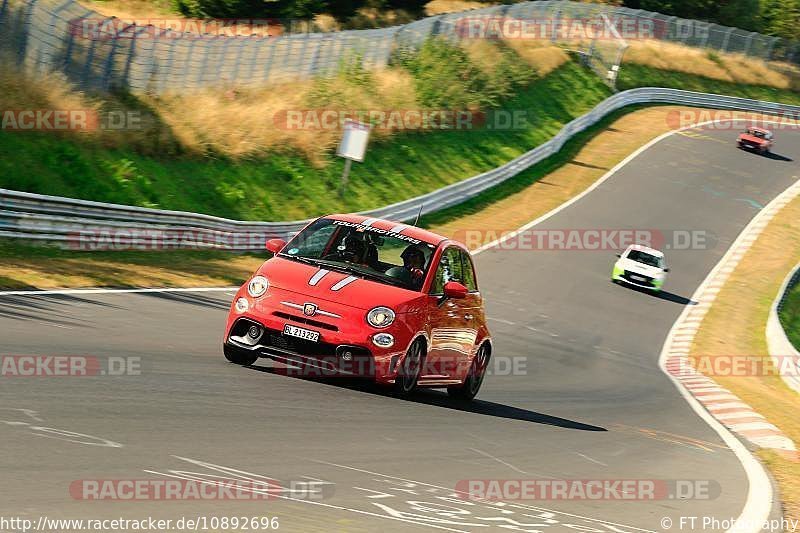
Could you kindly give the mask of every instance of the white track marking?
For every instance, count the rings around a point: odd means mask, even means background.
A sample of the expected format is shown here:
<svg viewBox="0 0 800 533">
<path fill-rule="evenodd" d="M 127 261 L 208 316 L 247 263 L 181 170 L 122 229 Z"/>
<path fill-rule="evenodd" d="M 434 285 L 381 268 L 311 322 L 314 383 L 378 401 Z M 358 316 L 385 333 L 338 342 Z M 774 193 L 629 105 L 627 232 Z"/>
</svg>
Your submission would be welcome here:
<svg viewBox="0 0 800 533">
<path fill-rule="evenodd" d="M 493 460 L 519 473 L 524 474 L 528 473 L 488 453 L 478 449 L 474 448 L 469 448 L 470 450 Z"/>
<path fill-rule="evenodd" d="M 471 497 L 469 493 L 457 490 L 452 487 L 447 487 L 430 483 L 390 475 L 341 464 L 334 463 L 315 459 L 310 459 L 310 461 L 345 469 L 383 477 L 396 480 L 445 490 Z M 633 530 L 651 533 L 655 533 L 653 531 L 601 519 L 591 518 L 581 515 L 544 508 L 535 506 L 544 511 L 598 523 L 622 527 Z M 508 507 L 520 508 L 525 509 L 524 505 L 509 503 Z"/>
<path fill-rule="evenodd" d="M 589 461 L 599 465 L 601 466 L 608 467 L 608 465 L 607 464 L 592 458 L 586 455 L 579 452 L 575 452 L 577 455 Z"/>
<path fill-rule="evenodd" d="M 143 288 L 121 289 L 106 289 L 98 288 L 76 289 L 36 290 L 0 291 L 0 296 L 38 296 L 61 295 L 98 294 L 119 294 L 142 293 L 191 293 L 237 291 L 239 287 L 201 287 L 199 288 Z"/>
<path fill-rule="evenodd" d="M 308 504 L 327 508 L 340 510 L 385 519 L 399 521 L 424 527 L 428 527 L 458 533 L 469 533 L 469 531 L 461 530 L 433 524 L 420 522 L 408 519 L 336 505 L 326 503 L 314 500 L 301 499 L 274 493 L 270 493 L 270 497 L 274 497 L 289 501 Z M 178 479 L 192 479 L 172 473 L 166 473 L 147 469 L 142 470 L 147 473 Z M 249 476 L 264 477 L 259 474 L 236 470 L 236 472 Z M 213 481 L 195 480 L 203 484 L 217 484 Z M 185 458 L 178 456 L 173 457 L 191 462 L 196 461 L 189 458 Z M 225 471 L 213 468 L 206 463 L 202 463 L 208 468 L 223 472 Z"/>
</svg>

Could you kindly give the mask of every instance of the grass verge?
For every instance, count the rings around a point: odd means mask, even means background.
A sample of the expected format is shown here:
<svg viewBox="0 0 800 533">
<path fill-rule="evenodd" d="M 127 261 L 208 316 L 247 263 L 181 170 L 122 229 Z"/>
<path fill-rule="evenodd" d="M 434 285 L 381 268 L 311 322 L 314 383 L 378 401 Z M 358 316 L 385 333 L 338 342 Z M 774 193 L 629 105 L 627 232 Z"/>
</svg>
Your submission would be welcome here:
<svg viewBox="0 0 800 533">
<path fill-rule="evenodd" d="M 796 199 L 780 211 L 745 255 L 721 290 L 701 325 L 691 350 L 693 359 L 721 354 L 763 358 L 764 374 L 776 374 L 768 353 L 765 336 L 766 321 L 773 301 L 785 276 L 794 266 L 800 253 L 800 199 Z M 712 377 L 721 385 L 739 397 L 795 442 L 800 444 L 800 422 L 796 415 L 800 407 L 800 396 L 789 388 L 777 374 L 760 376 Z M 785 516 L 792 519 L 800 519 L 800 463 L 770 450 L 757 450 L 757 454 L 772 472 L 779 485 Z"/>
</svg>

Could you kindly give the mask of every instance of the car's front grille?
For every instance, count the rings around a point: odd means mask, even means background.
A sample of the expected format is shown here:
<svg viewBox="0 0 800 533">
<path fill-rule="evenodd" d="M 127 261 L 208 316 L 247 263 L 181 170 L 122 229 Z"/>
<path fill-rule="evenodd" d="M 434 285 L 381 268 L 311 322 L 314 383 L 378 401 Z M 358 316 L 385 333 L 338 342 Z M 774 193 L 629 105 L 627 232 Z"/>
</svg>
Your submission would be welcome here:
<svg viewBox="0 0 800 533">
<path fill-rule="evenodd" d="M 280 349 L 303 355 L 323 357 L 328 356 L 332 357 L 336 355 L 336 345 L 320 341 L 316 342 L 289 336 L 273 330 L 268 330 L 268 336 L 265 337 L 261 344 L 273 346 Z"/>
<path fill-rule="evenodd" d="M 298 316 L 292 315 L 292 314 L 279 311 L 275 311 L 272 315 L 285 319 L 304 324 L 318 328 L 324 329 L 332 331 L 338 331 L 338 327 L 334 325 L 329 324 L 320 321 Z"/>
<path fill-rule="evenodd" d="M 653 278 L 649 276 L 644 275 L 625 270 L 623 276 L 626 280 L 636 284 L 652 286 L 653 284 Z"/>
</svg>

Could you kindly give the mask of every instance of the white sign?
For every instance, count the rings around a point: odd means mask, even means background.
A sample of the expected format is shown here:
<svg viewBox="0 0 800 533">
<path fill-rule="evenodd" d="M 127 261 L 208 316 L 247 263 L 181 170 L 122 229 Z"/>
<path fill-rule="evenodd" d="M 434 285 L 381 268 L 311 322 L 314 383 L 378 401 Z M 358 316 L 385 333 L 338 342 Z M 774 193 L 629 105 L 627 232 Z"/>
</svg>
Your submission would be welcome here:
<svg viewBox="0 0 800 533">
<path fill-rule="evenodd" d="M 359 162 L 363 162 L 371 128 L 371 125 L 355 121 L 347 118 L 344 123 L 344 127 L 343 136 L 337 151 L 337 155 L 341 157 Z"/>
</svg>

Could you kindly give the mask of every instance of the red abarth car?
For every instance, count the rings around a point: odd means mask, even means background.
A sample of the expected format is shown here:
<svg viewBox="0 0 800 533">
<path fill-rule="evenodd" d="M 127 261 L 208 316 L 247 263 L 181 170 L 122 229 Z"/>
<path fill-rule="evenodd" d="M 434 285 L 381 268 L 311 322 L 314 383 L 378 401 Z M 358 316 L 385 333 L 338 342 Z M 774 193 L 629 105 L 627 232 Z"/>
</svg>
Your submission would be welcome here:
<svg viewBox="0 0 800 533">
<path fill-rule="evenodd" d="M 242 365 L 251 365 L 260 357 L 270 358 L 290 368 L 303 370 L 306 376 L 345 376 L 366 377 L 393 388 L 398 395 L 408 395 L 416 386 L 446 388 L 451 395 L 461 399 L 473 399 L 481 385 L 493 350 L 471 256 L 462 244 L 417 227 L 356 215 L 331 215 L 314 220 L 287 243 L 277 238 L 267 241 L 267 249 L 274 253 L 238 291 L 230 309 L 223 348 L 227 360 Z"/>
</svg>

